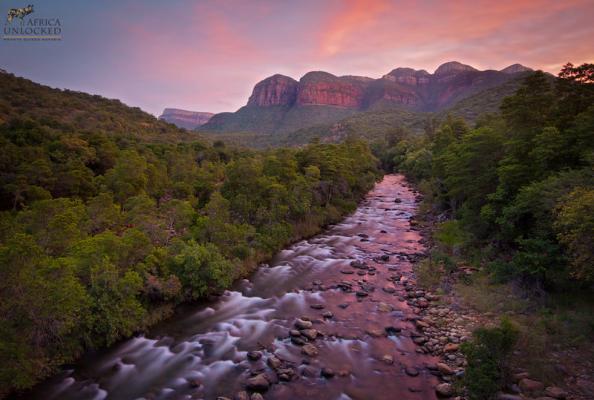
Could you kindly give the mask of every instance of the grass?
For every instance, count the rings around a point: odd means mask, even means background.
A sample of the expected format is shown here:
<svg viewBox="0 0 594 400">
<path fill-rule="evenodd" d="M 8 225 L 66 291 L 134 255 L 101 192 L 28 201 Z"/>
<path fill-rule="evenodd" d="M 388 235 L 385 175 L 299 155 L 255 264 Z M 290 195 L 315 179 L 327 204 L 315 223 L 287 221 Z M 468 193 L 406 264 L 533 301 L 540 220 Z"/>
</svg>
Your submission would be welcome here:
<svg viewBox="0 0 594 400">
<path fill-rule="evenodd" d="M 570 292 L 556 293 L 549 295 L 543 303 L 522 296 L 522 291 L 511 283 L 501 284 L 492 284 L 484 273 L 474 275 L 471 284 L 456 283 L 455 290 L 464 303 L 480 313 L 494 319 L 504 316 L 508 318 L 517 326 L 520 333 L 512 363 L 515 368 L 528 371 L 533 378 L 550 384 L 559 383 L 562 376 L 559 372 L 559 365 L 566 366 L 582 360 L 594 359 L 594 296 L 590 293 L 574 290 Z M 567 354 L 574 354 L 577 360 L 571 358 Z"/>
</svg>

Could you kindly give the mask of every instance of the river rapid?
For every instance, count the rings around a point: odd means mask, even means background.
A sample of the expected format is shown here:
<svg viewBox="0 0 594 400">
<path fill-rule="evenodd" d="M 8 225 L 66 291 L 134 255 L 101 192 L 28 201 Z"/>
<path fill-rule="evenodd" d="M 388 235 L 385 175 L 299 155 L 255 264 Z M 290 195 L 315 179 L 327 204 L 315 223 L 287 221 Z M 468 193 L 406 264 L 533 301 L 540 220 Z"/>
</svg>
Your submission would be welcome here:
<svg viewBox="0 0 594 400">
<path fill-rule="evenodd" d="M 278 253 L 269 264 L 261 266 L 250 279 L 242 281 L 210 303 L 184 308 L 172 318 L 158 325 L 143 336 L 131 338 L 103 351 L 86 355 L 77 364 L 39 385 L 23 399 L 35 400 L 131 400 L 216 399 L 220 396 L 243 399 L 249 393 L 259 391 L 267 399 L 414 399 L 433 400 L 438 379 L 427 366 L 435 363 L 436 358 L 419 352 L 415 342 L 414 313 L 405 300 L 405 286 L 413 280 L 410 261 L 424 250 L 419 232 L 409 223 L 416 211 L 415 193 L 401 175 L 386 175 L 366 197 L 352 215 L 313 238 L 301 241 Z"/>
</svg>

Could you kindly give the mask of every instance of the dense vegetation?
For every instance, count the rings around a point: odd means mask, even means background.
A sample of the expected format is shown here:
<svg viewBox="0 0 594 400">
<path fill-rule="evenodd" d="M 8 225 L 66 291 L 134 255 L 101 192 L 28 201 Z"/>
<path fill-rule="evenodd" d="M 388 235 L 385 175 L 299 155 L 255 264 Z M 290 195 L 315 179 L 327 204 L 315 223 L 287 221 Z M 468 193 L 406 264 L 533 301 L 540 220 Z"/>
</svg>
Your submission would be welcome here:
<svg viewBox="0 0 594 400">
<path fill-rule="evenodd" d="M 524 357 L 519 363 L 542 371 L 550 345 L 535 345 L 550 340 L 561 345 L 576 345 L 584 341 L 589 344 L 584 354 L 589 354 L 594 333 L 594 320 L 591 313 L 594 276 L 594 66 L 587 64 L 577 67 L 567 64 L 554 82 L 542 71 L 531 74 L 515 94 L 503 100 L 499 113 L 482 116 L 472 129 L 461 119 L 450 115 L 439 127 L 428 125 L 424 136 L 412 135 L 403 130 L 397 131 L 372 147 L 386 168 L 400 169 L 417 182 L 425 195 L 424 208 L 438 222 L 432 256 L 419 265 L 417 277 L 431 286 L 444 290 L 439 281 L 457 272 L 459 266 L 471 266 L 479 272 L 471 279 L 461 271 L 462 281 L 458 288 L 480 310 L 503 310 L 514 315 L 514 309 L 521 309 L 523 315 L 513 319 L 520 322 L 522 349 L 518 349 Z M 510 325 L 499 328 L 481 329 L 475 333 L 474 341 L 464 349 L 468 358 L 465 381 L 470 399 L 492 399 L 506 381 L 505 369 L 514 337 Z"/>
<path fill-rule="evenodd" d="M 212 147 L 198 141 L 188 133 L 120 103 L 94 96 L 46 88 L 8 74 L 2 74 L 0 108 L 0 312 L 0 391 L 27 388 L 61 364 L 78 356 L 84 349 L 102 347 L 142 329 L 170 314 L 173 306 L 183 301 L 195 300 L 222 289 L 292 240 L 315 233 L 325 224 L 337 221 L 344 213 L 354 210 L 357 201 L 370 189 L 378 177 L 377 162 L 365 143 L 353 140 L 337 145 L 312 144 L 303 148 L 258 152 L 231 150 L 216 142 Z"/>
</svg>

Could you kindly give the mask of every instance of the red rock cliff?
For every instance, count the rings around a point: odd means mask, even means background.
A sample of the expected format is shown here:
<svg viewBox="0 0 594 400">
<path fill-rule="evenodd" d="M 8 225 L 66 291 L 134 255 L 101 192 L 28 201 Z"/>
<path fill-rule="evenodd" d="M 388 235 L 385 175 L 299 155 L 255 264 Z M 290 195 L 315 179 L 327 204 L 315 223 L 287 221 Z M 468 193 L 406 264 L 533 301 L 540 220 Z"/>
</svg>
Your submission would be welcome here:
<svg viewBox="0 0 594 400">
<path fill-rule="evenodd" d="M 283 75 L 277 74 L 263 80 L 256 84 L 250 97 L 247 104 L 249 106 L 259 106 L 263 107 L 281 105 L 286 106 L 290 106 L 294 104 L 297 93 L 298 82 L 291 78 Z"/>
<path fill-rule="evenodd" d="M 331 74 L 323 72 L 310 72 L 303 76 L 299 83 L 296 105 L 327 105 L 359 109 L 362 105 L 366 87 L 371 79 L 360 77 L 353 77 L 349 76 L 341 77 L 337 77 Z"/>
</svg>

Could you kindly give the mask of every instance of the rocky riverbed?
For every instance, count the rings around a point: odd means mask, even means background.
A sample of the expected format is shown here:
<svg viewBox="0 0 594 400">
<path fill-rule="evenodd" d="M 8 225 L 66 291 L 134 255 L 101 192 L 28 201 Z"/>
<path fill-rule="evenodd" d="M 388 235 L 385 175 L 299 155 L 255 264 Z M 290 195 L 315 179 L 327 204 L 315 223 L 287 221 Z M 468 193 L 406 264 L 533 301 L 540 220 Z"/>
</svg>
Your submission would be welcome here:
<svg viewBox="0 0 594 400">
<path fill-rule="evenodd" d="M 316 237 L 297 243 L 276 255 L 269 265 L 262 266 L 254 275 L 208 304 L 186 308 L 175 317 L 158 326 L 146 335 L 133 338 L 100 353 L 86 355 L 78 364 L 38 386 L 26 399 L 117 399 L 298 399 L 431 399 L 453 397 L 454 391 L 451 381 L 464 373 L 465 361 L 458 346 L 468 338 L 474 319 L 452 309 L 438 296 L 416 287 L 411 264 L 424 256 L 425 249 L 421 234 L 411 222 L 417 210 L 417 194 L 400 175 L 388 175 L 372 190 L 353 215 Z"/>
</svg>

